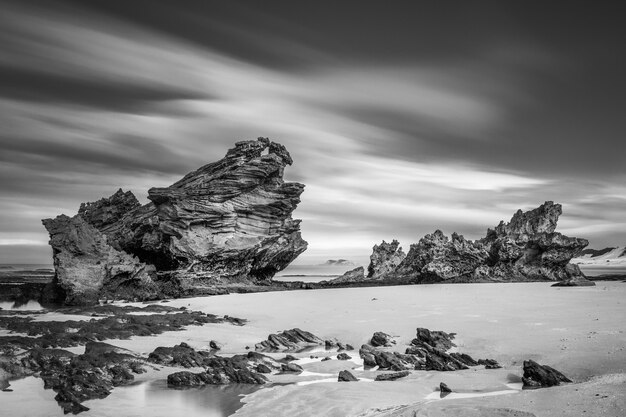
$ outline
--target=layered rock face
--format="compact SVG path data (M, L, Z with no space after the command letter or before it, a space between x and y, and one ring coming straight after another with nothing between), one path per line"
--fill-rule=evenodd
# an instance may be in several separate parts
M397 242L391 244L383 243L374 247L367 279L373 280L411 280L418 283L438 282L535 281L545 280L566 282L570 285L593 285L584 276L577 266L569 263L589 242L585 239L567 237L555 231L558 219L562 212L562 206L549 201L537 208L526 212L519 210L508 223L501 222L495 229L489 229L485 238L475 241L468 240L454 232L450 239L439 230L425 236L417 244L412 244L408 253L400 262L394 265L400 257Z
M305 185L283 182L284 167L293 162L285 147L261 137L257 141L238 142L220 161L203 166L169 187L150 189L148 197L151 203L141 206L131 192L118 191L112 196L93 203L82 204L76 217L61 216L43 221L51 236L56 272L55 284L63 291L62 301L69 304L88 303L105 295L144 299L163 294L173 296L184 294L202 293L202 288L240 283L262 283L268 281L306 249L307 243L301 238L299 221L290 217L299 202ZM124 281L124 293L115 291L117 281Z

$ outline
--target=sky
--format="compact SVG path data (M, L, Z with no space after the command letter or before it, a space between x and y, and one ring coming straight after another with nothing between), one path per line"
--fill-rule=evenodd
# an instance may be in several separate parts
M626 245L626 50L626 15L622 1L542 1L494 2L408 1L116 1L0 1L0 263L52 263L47 234L40 220L62 214L75 215L81 202L107 197L121 187L145 202L148 188L170 185L186 173L223 157L235 141L267 137L286 146L295 161L284 176L307 185L293 217L302 219L302 234L310 247L296 262L305 264L336 257L366 259L377 242L398 239L405 249L436 229L476 239L520 208L531 209L550 199L564 206L557 231L590 240L590 248Z

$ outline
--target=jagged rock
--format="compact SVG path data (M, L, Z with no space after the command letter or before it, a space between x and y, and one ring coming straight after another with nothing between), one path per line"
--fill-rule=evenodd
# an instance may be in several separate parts
M392 381L409 375L409 371L399 371L397 372L380 374L376 376L375 381Z
M532 360L525 360L523 364L523 389L533 389L560 385L561 382L568 383L573 382L560 372L546 365L541 365Z
M270 282L275 273L283 269L307 248L307 244L300 236L299 220L292 219L291 215L299 202L304 186L298 183L284 183L283 169L293 162L285 147L260 137L257 141L238 142L222 160L203 166L167 188L153 188L148 191L150 203L140 206L132 193L120 190L111 197L83 204L75 217L61 216L43 221L51 236L56 276L53 287L59 291L49 291L66 304L94 303L100 298L149 299L164 295L171 296L202 294L212 288L223 288L236 283L247 285Z
M149 354L148 360L154 363L170 366L181 366L187 368L204 366L206 362L211 356L210 352L196 351L185 343L182 343L173 347L157 347L153 352Z
M337 355L337 359L340 360L348 360L352 359L352 357L345 353L340 353Z
M53 249L54 264L56 273L51 285L56 289L49 292L59 296L60 300L45 300L50 302L59 301L72 305L89 305L96 304L100 298L152 299L157 297L158 289L154 281L155 269L152 265L146 265L133 256L115 249L109 245L104 235L80 216L70 217L61 214L58 218L42 220L50 235L50 244Z
M232 384L265 384L268 379L257 370L263 365L272 371L266 364L271 362L272 359L259 354L247 355L236 355L230 358L216 356L208 358L203 362L207 369L204 372L194 373L184 371L171 374L167 377L168 385L175 386L223 385Z
M130 191L124 192L121 188L109 198L103 198L95 202L81 204L78 213L83 219L96 228L99 229L119 221L125 214L141 206L134 194Z
M144 372L142 360L134 355L129 351L102 342L90 342L86 345L84 354L78 355L59 349L46 349L36 348L27 352L21 360L21 364L34 371L38 371L44 382L44 388L53 390L57 393L55 399L65 412L77 414L90 409L81 404L85 400L107 397L115 386L125 385L133 381L135 374Z
M370 255L370 263L368 267L368 272L367 277L370 279L380 279L384 277L395 270L398 265L403 261L406 256L399 245L398 241L394 239L391 243L388 243L383 240L380 245L374 245L372 255Z
M401 354L397 352L390 352L381 350L367 344L364 344L359 351L360 356L364 361L364 365L367 367L372 367L377 366L381 369L390 369L396 371L400 371L414 369L420 359L413 355Z
M446 351L456 346L452 341L455 337L455 333L448 333L441 331L434 331L424 328L416 328L416 337L412 340L411 344L418 347L422 347L426 345L441 350Z
M188 371L181 371L167 375L167 382L168 386L185 386L189 387L196 386L200 386L209 384L209 378L206 372L197 373L193 373Z
M555 231L558 219L562 212L561 205L548 201L536 209L525 212L519 210L508 223L501 222L495 229L489 229L485 238L475 241L468 240L454 232L450 239L439 230L425 236L417 243L412 245L406 257L395 268L386 268L384 272L377 273L380 279L389 280L410 280L417 283L439 282L534 281L548 280L565 282L563 285L591 285L577 266L569 263L571 259L579 254L588 243L586 239L567 237ZM378 250L376 246L369 269L375 271L380 271Z
M256 344L254 349L263 351L280 350L296 350L311 346L315 346L324 344L323 340L309 332L296 328L289 330L286 330L278 334L270 334L266 340Z
M392 336L383 332L375 332L372 337L370 341L370 344L375 347L389 347L395 344L396 343Z
M272 372L271 368L270 368L266 365L262 363L256 366L256 371L263 374L268 374Z
M365 276L364 269L361 265L359 267L347 272L340 276L327 282L330 284L343 284L347 283L360 282L365 280Z
M341 370L338 376L338 382L355 382L359 380L350 372L351 371L346 370Z
M345 350L354 350L353 346L349 344L345 344L335 339L330 340L330 339L324 341L325 346L326 350L336 348L340 351Z

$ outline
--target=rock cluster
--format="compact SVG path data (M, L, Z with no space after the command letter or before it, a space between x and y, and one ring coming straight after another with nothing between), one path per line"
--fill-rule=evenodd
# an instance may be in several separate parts
M418 243L412 245L405 257L397 241L374 246L367 276L362 276L361 281L395 281L419 283L442 282L497 282L520 281L557 281L572 285L593 285L576 266L568 262L579 254L588 243L587 239L567 237L555 231L558 219L562 212L562 206L549 201L535 209L525 212L518 210L508 223L501 222L495 229L489 229L485 238L473 242L454 232L450 238L438 230L421 238ZM330 283L358 282L358 271L355 270Z
M134 380L134 374L143 373L143 361L128 351L102 342L90 342L86 345L84 354L79 355L60 349L50 349L34 348L20 356L19 365L24 368L23 374L38 372L44 383L45 388L52 389L57 393L55 399L65 412L77 414L90 409L80 403L86 400L107 397L114 387L127 384Z
M307 243L301 238L299 221L290 217L299 202L305 185L283 182L284 168L293 162L285 147L261 137L255 141L238 142L222 160L203 166L169 187L149 189L148 196L150 203L142 206L131 192L120 190L108 198L82 205L77 215L71 218L63 215L42 221L50 234L56 275L49 296L67 304L92 304L103 298L150 299L165 295L173 297L188 294L200 294L235 283L246 284L266 283L307 248Z
M397 352L392 352L366 344L362 345L359 353L366 367L377 367L382 370L390 370L398 372L411 370L444 371L453 371L466 369L470 366L484 364L487 369L500 368L494 359L475 360L466 354L456 352L452 353L446 353L449 349L455 346L452 341L454 334L441 331L433 331L423 328L417 328L416 338L412 340L411 344L406 350L404 354ZM375 334L372 340L378 339Z

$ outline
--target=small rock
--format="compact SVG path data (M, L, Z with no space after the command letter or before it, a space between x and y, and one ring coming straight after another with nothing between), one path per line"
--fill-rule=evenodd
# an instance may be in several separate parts
M340 360L348 360L352 359L352 357L345 353L340 353L337 355L337 359Z
M486 366L485 367L485 369L498 369L502 368L499 364L498 362L493 359L480 359L476 362L478 362L478 364Z
M271 369L267 366L266 365L261 363L262 364L258 364L256 368L256 371L263 374L267 374L271 373Z
M409 371L398 371L400 372L387 373L376 375L378 376L374 379L377 381L392 381L409 375Z
M298 374L303 372L303 369L299 365L292 363L281 364L281 371L284 373L298 373Z
M440 398L443 398L452 392L452 391L444 382L440 382L440 387L439 385L440 393Z
M351 373L351 372L347 370L344 370L339 373L338 378L338 382L354 382L359 380Z
M214 350L221 350L221 349L223 346L224 345L214 340L211 340L209 344L210 348Z
M322 361L327 361L332 360L332 358L327 356L328 357L325 357L320 361L324 362Z
M377 347L389 347L396 343L392 338L392 336L383 332L375 332L372 337L370 343L372 346Z

